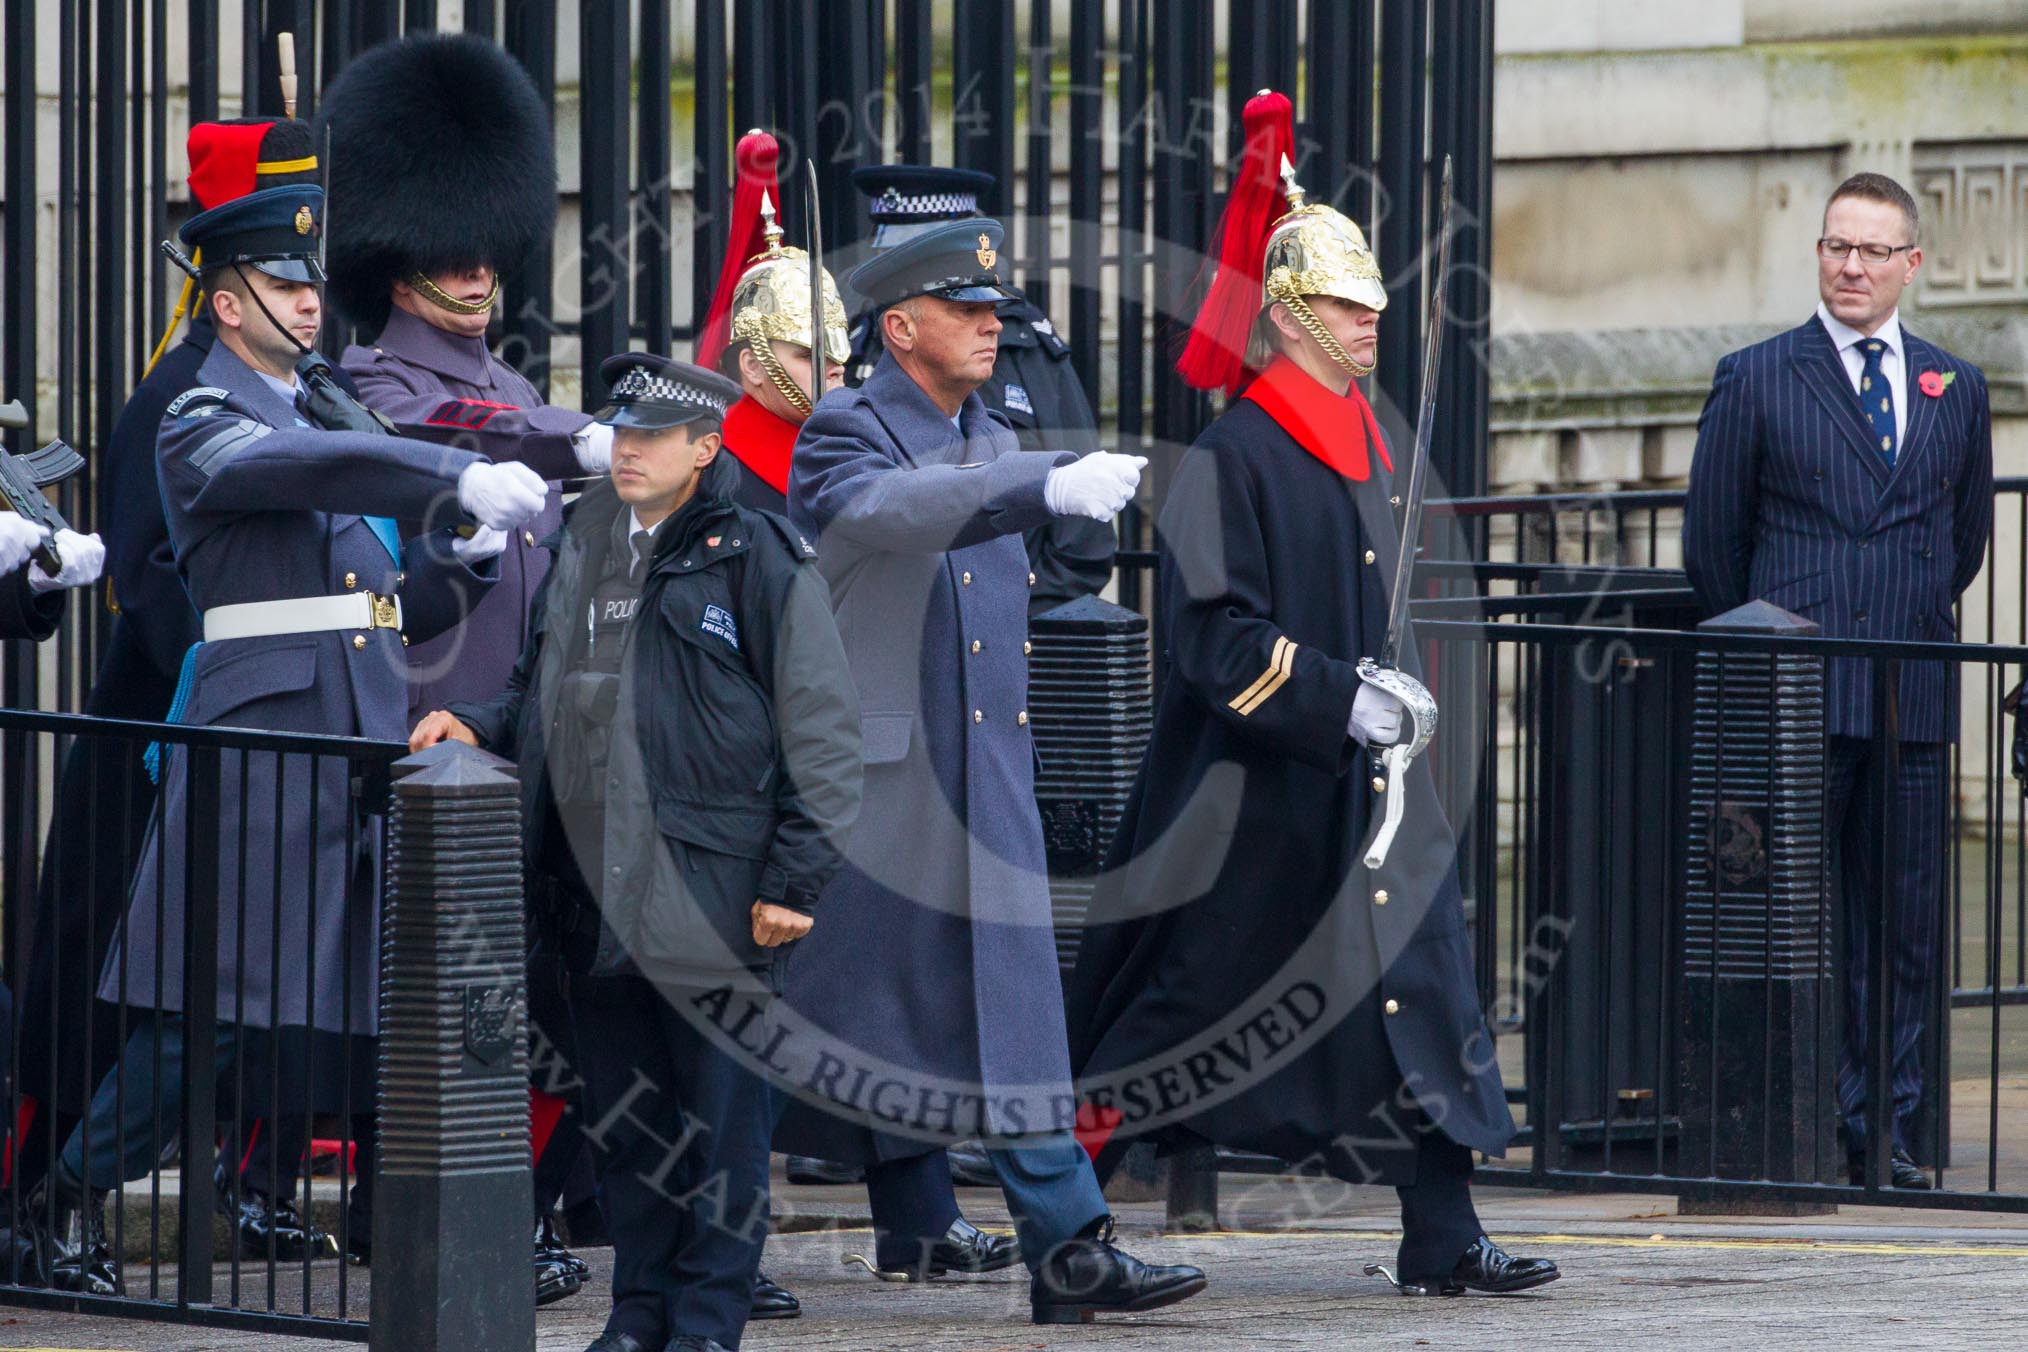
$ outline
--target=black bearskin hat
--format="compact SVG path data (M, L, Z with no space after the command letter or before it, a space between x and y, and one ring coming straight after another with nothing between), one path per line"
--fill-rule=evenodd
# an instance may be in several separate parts
M549 107L523 68L502 48L472 35L415 36L373 48L346 66L323 95L316 141L321 150L330 132L328 211L332 225L327 258L332 296L339 308L369 333L377 333L388 317L392 279L486 262L499 271L514 270L551 231L556 213L557 183Z

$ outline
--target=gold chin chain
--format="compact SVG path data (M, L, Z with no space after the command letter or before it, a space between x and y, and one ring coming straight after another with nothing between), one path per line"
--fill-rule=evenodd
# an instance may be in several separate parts
M490 293L479 302L462 301L448 294L422 273L418 271L412 273L405 279L410 286L439 308L458 314L475 315L489 312L497 302L500 292L500 285L497 275Z
M760 363L777 389L803 417L807 418L813 410L807 391L792 380L773 352L768 341L758 337L751 337L747 340L749 349Z
M1331 359L1346 369L1356 378L1363 378L1374 372L1374 365L1357 363L1316 314L1300 294L1282 295L1271 293L1272 299L1284 304L1304 328L1320 345Z

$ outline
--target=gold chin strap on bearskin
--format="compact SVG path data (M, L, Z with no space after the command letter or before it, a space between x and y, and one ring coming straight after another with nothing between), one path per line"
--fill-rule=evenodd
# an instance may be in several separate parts
M492 288L484 298L477 302L462 301L445 292L423 273L416 271L410 273L404 280L415 290L433 304L444 310L463 315L475 315L489 312L497 302L500 292L500 284L496 274Z
M1264 302L1281 302L1333 360L1360 379L1372 373L1374 366L1357 364L1307 303L1306 296L1328 294L1378 311L1384 310L1388 299L1378 263L1358 225L1329 206L1309 203L1286 157L1282 165L1282 185L1290 209L1272 228L1262 259Z
M778 340L806 350L811 340L812 322L808 255L803 249L782 246L783 234L772 202L764 192L760 210L767 249L752 261L738 280L731 303L730 335L733 341L745 341L777 389L805 417L812 410L808 392L792 379L773 352L772 343ZM824 340L827 360L843 364L849 357L845 309L829 271L823 274Z

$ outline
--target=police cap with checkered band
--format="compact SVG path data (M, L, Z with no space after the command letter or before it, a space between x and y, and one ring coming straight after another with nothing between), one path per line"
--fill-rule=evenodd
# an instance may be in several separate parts
M679 426L701 419L722 420L730 406L740 398L741 388L724 376L705 367L649 353L631 352L608 357L599 366L600 379L610 387L609 403L596 414L596 420L611 426L656 429Z

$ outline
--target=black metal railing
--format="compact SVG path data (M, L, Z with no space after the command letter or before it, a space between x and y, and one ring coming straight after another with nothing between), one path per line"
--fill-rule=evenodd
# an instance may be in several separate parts
M0 1220L13 1242L0 1248L0 1303L149 1317L269 1332L364 1338L362 1290L343 1254L359 1249L369 1193L379 882L388 765L407 748L369 740L131 722L0 709L0 746L12 783L53 776L56 806L44 842L32 816L7 803L4 957L16 1003L6 1045L6 1175L0 1182ZM262 1243L235 1218L264 1199L270 1215L300 1221L305 1233ZM103 1224L103 1259L65 1253ZM150 745L158 747L159 793L143 766Z
M1502 618L1443 618L1466 603L1436 603L1419 623L1449 711L1483 697L1469 784L1447 783L1475 925L1482 999L1502 1039L1502 1060L1523 1127L1518 1155L1486 1171L1487 1179L1581 1189L1651 1191L1746 1202L1845 1202L2028 1211L2028 1174L2016 1161L2028 1119L2014 1089L2024 1068L2003 1023L2023 945L2028 846L2021 789L2007 774L2013 730L2004 720L1975 718L1975 690L2006 687L2028 662L2024 645L1868 642L1640 628L1689 602L1666 592L1631 626L1560 623L1552 601L1573 612L1590 603L1584 596L1483 603ZM1849 1185L1827 1073L1843 1030L1837 920L1798 922L1780 906L1836 893L1830 879L1796 876L1787 895L1769 883L1743 914L1737 897L1711 957L1712 869L1696 867L1720 828L1693 815L1699 775L1718 774L1725 803L1766 789L1737 781L1741 754L1769 775L1822 743L1821 723L1780 745L1781 717L1770 718L1744 753L1697 746L1700 664L1748 658L1864 662L1875 690L1875 727L1892 727L1899 674L1914 663L1947 663L1965 694L1946 784L1984 784L1981 811L1954 810L1944 831L1943 912L1919 1059L1928 1072L1909 1147L1937 1186L1928 1191L1886 1188L1883 1134L1873 1133L1859 1186ZM1730 1139L1740 1119L1709 1111L1709 1085L1739 1074L1743 1056L1760 1101L1801 1092L1794 1077L1813 1074L1814 1131L1801 1167L1771 1126L1757 1144ZM1887 1026L1884 992L1895 958L1894 906L1909 904L1886 885L1866 915L1870 1030ZM1806 816L1766 829L1762 849L1823 850L1821 780L1789 791ZM1892 1102L1885 1038L1868 1035L1867 1102ZM1737 724L1752 702L1735 675L1701 706ZM1782 1039L1800 1036L1771 1011L1784 999L1819 1039L1785 1062ZM1821 980L1803 996L1790 984L1799 942ZM1888 793L1902 773L1891 756L1875 758L1875 793ZM1893 879L1900 862L1883 831L1878 876ZM1725 1020L1712 981L1735 993ZM1738 1015L1741 988L1763 1017ZM1438 760L1440 780L1461 761Z

